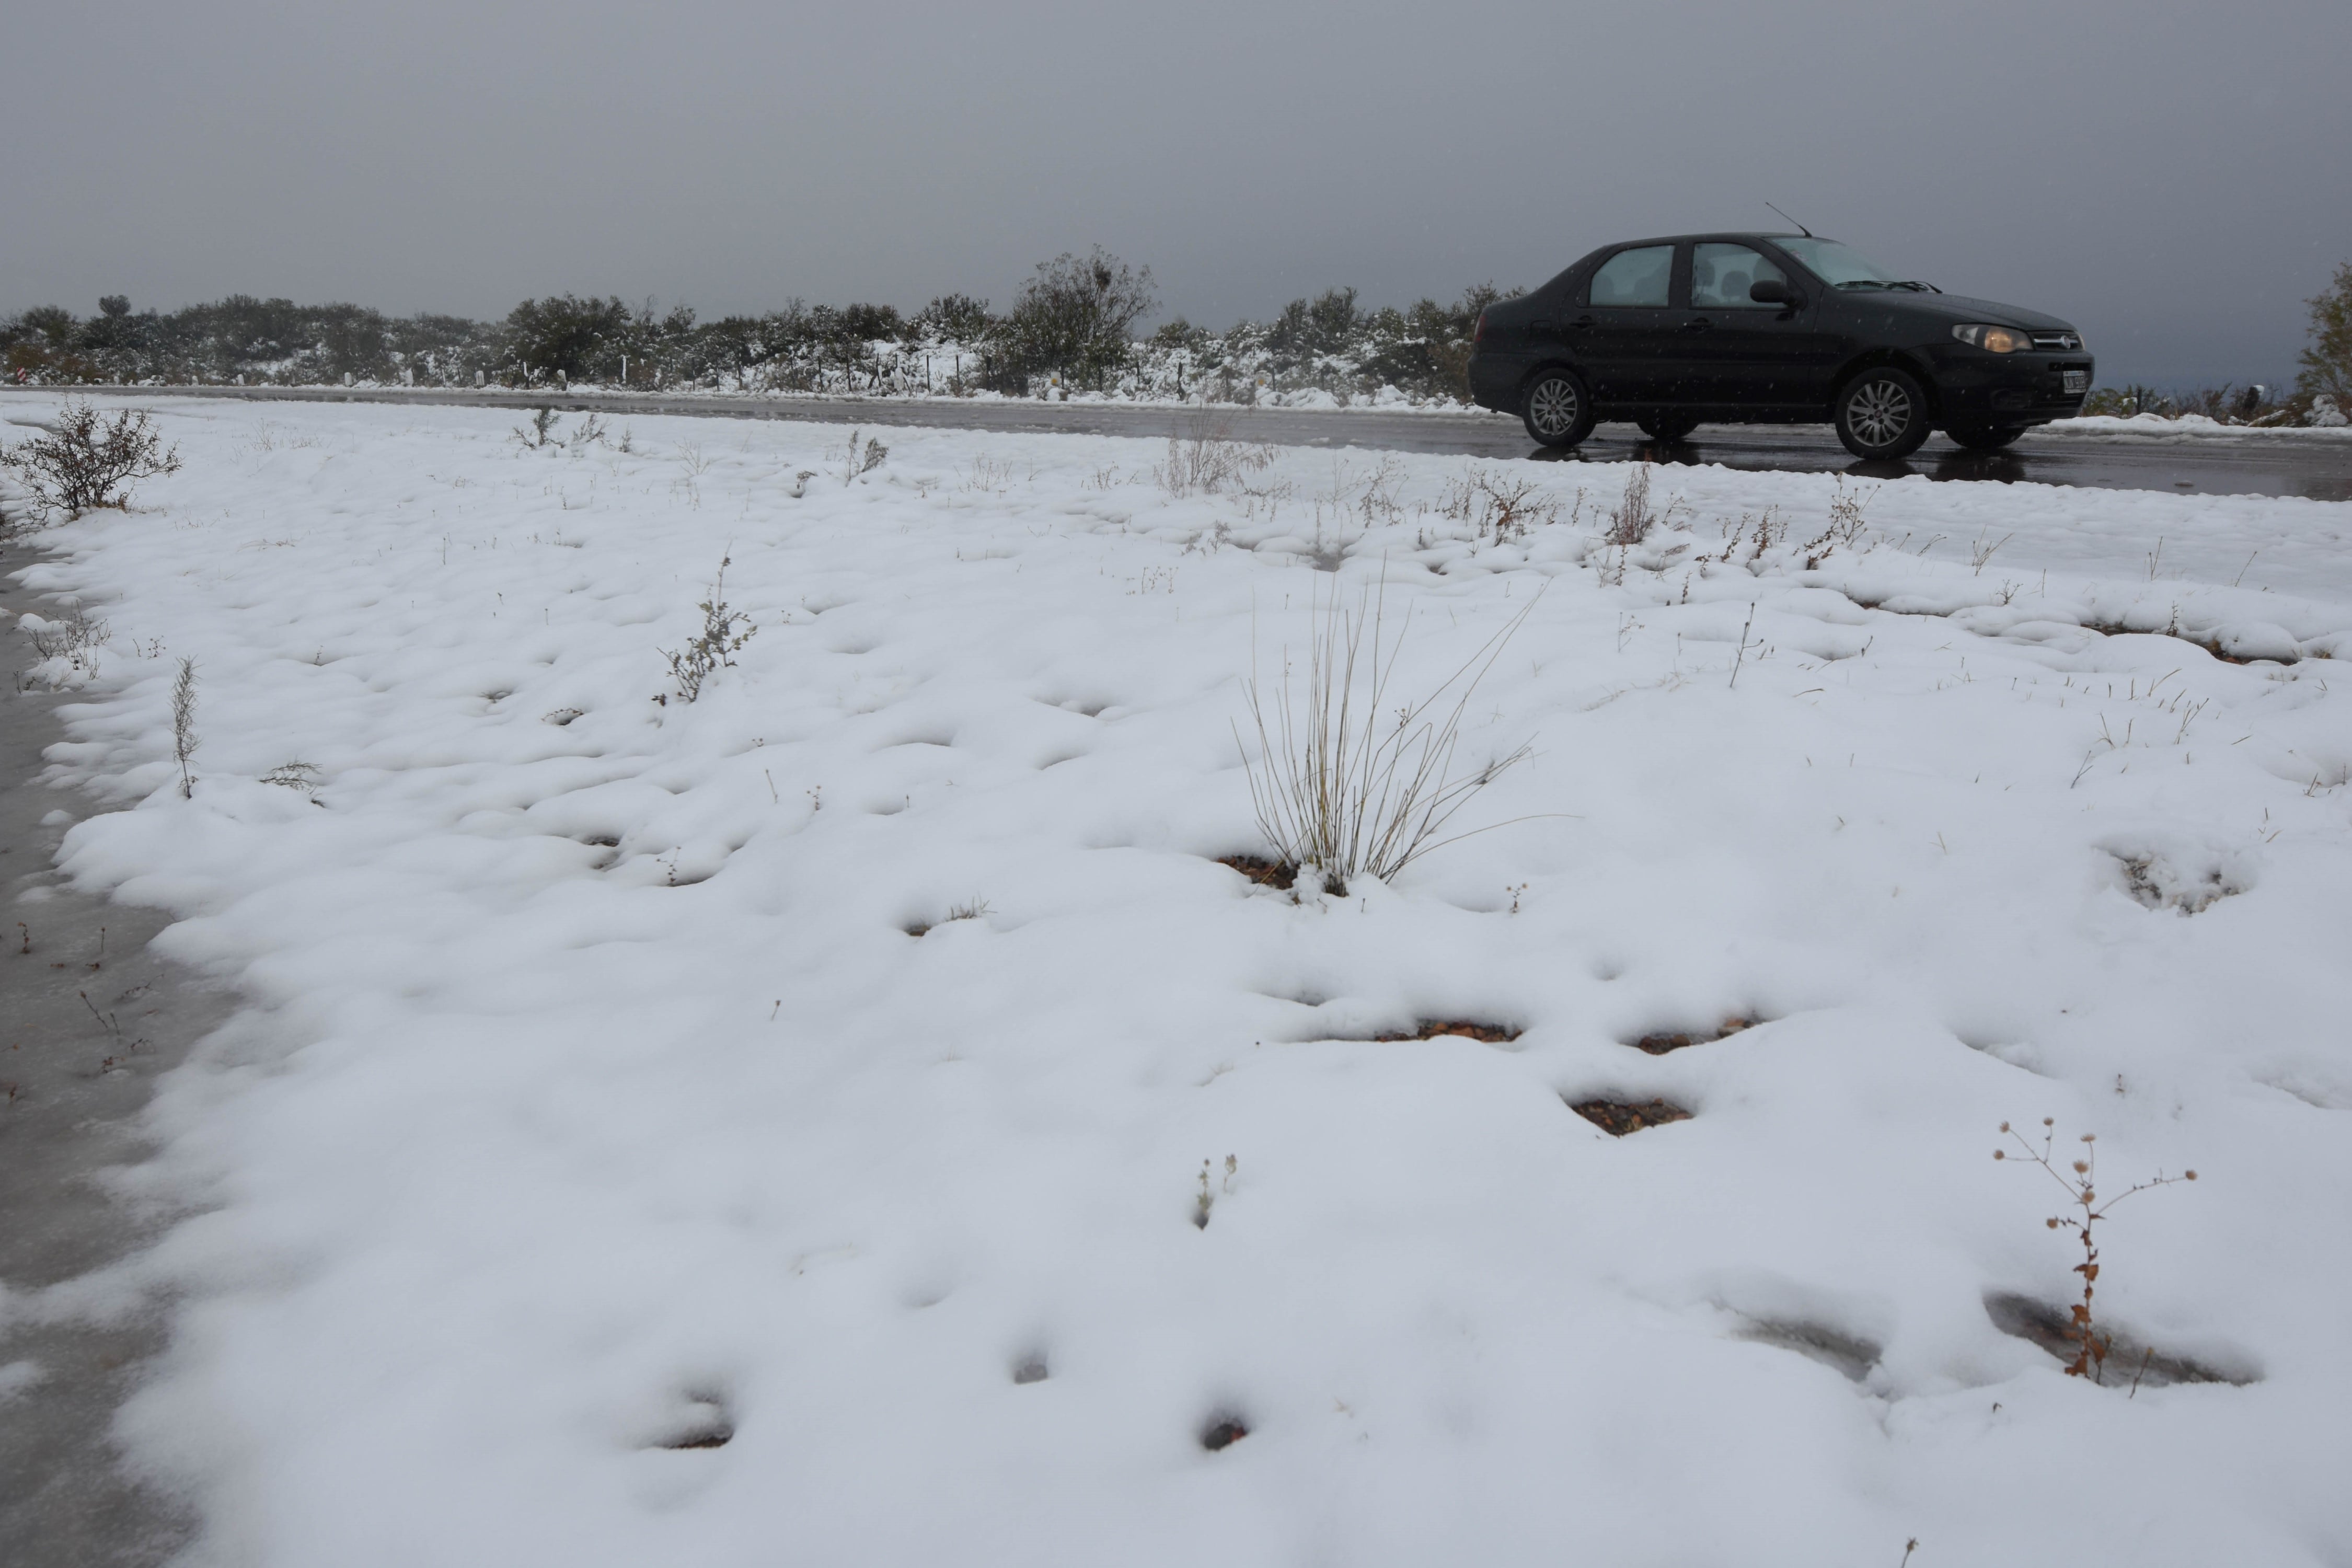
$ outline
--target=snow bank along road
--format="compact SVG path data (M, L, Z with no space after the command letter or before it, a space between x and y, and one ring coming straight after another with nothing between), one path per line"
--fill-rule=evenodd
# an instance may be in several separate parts
M1939 480L2032 482L2089 488L2273 495L2352 501L2352 437L2333 432L2261 432L2192 439L2137 431L2126 421L2102 422L2112 428L2063 435L2036 433L2003 453L1971 453L1939 437L1906 463L1857 465L1828 426L1704 426L1684 445L1660 448L1630 425L1608 425L1574 453L1548 453L1533 447L1517 420L1494 414L1216 407L1205 410L1094 403L1051 404L1003 400L840 400L691 395L505 392L495 390L173 387L124 394L268 401L377 402L425 405L597 410L609 416L667 414L903 427L1127 436L1160 440L1207 423L1242 439L1291 446L1349 447L1576 463L1647 461L1887 479L1916 473Z
M66 1289L10 1280L0 1331L144 1300L170 1303L172 1343L116 1423L131 1459L200 1511L199 1561L236 1564L1888 1563L1982 1563L2334 1564L2352 1558L2341 1464L2352 1165L2352 508L2338 504L1683 468L1529 469L1437 458L903 429L856 476L840 426L638 416L607 440L525 449L508 413L170 402L159 416L186 464L138 508L60 527L23 588L110 622L95 673L50 660L22 679L78 688L53 771L113 809L72 826L60 862L78 886L173 915L157 947L236 988L245 1011L160 1083L139 1188L184 1205L156 1246ZM1466 710L1459 767L1535 743L1456 824L1487 830L1340 895L1256 883L1220 859L1264 853L1246 789L1243 677L1302 670L1314 603L1370 594L1402 647L1383 708L1429 690L1525 613ZM2095 1132L2099 1190L2197 1168L2102 1221L2096 1317L2118 1336L2102 1385L2064 1375L2042 1327L2080 1296L2062 1191L1997 1136L2049 1119L2062 1163ZM723 559L725 604L753 633L689 704L664 664L698 632ZM201 679L194 798L171 761L168 679L184 656ZM1660 521L1622 548L1601 533L1640 475ZM0 1348L11 1387L45 1369Z

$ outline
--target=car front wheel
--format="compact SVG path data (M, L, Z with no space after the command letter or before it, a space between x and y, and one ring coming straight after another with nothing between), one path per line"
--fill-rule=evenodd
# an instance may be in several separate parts
M1548 447L1573 447L1587 438L1596 422L1590 400L1580 381L1571 373L1556 369L1540 374L1528 388L1522 415L1528 436L1539 445Z
M1990 451L2005 448L2016 441L2025 431L2025 426L1956 425L1948 428L1947 433L1954 442L1969 450Z
M1843 443L1854 456L1866 459L1899 459L1915 452L1929 434L1929 413L1924 390L1914 377L1897 368L1881 367L1862 372L1841 390L1834 404L1836 428Z

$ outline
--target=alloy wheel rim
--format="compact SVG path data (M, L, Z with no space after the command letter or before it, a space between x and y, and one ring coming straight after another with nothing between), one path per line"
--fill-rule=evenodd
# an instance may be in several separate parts
M1874 447L1891 445L1906 431L1911 420L1911 400L1902 387L1890 381L1874 381L1859 389L1848 404L1849 422L1856 436L1865 444Z
M1552 379L1539 384L1531 399L1532 422L1548 437L1561 434L1572 426L1578 411L1578 398L1574 388L1563 380Z

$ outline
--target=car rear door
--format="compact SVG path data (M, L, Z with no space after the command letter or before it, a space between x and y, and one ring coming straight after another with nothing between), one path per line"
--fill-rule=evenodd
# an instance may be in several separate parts
M1564 341L1590 382L1594 400L1601 405L1641 405L1674 401L1672 352L1681 314L1671 308L1677 247L1670 243L1624 247L1602 261L1589 278L1583 302L1562 302Z
M1732 241L1699 241L1691 247L1686 310L1679 311L1675 357L1687 402L1707 406L1783 410L1825 406L1832 391L1827 383L1838 359L1838 339L1822 326L1826 317L1820 288L1753 246ZM1803 298L1795 307L1755 303L1747 297L1751 284L1768 280L1780 281Z

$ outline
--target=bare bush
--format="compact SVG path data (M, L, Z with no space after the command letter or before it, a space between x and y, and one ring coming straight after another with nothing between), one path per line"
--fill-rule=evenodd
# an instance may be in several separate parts
M68 607L66 618L54 620L29 615L21 618L17 624L41 660L63 659L70 670L81 676L94 676L98 672L97 649L106 644L110 632L107 621L89 616L79 605Z
M148 411L124 408L105 418L86 399L68 399L50 433L0 449L0 466L16 474L38 505L77 516L92 509L127 506L131 483L178 471L176 447L164 447Z
M1467 801L1531 752L1526 743L1464 774L1453 771L1462 721L1474 691L1535 605L1531 601L1439 686L1416 701L1392 705L1391 689L1409 619L1391 640L1384 633L1384 584L1378 595L1368 589L1351 610L1337 597L1315 606L1303 689L1294 692L1286 654L1278 697L1264 689L1254 673L1244 690L1259 743L1256 759L1244 761L1258 826L1284 866L1314 868L1326 893L1341 896L1357 875L1389 879L1421 856L1454 839L1436 837ZM1436 709L1450 690L1457 694L1450 709Z

